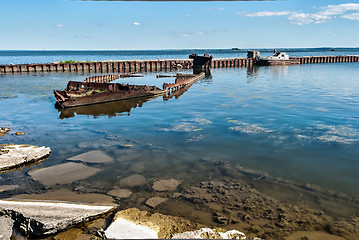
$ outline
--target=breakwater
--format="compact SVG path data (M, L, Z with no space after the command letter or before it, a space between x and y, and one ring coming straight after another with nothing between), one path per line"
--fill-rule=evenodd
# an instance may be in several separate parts
M357 55L348 55L344 56L315 56L307 57L309 56L304 57L292 58L295 59L299 59L301 64L318 63L328 63L347 62L358 62L359 60L359 56Z
M161 71L185 68L186 69L192 68L193 64L193 59L166 59L162 60L156 59L158 60L130 60L112 61L90 62L62 63L31 64L0 65L0 74L17 73L49 72L86 72L103 73L122 72L126 73L133 72ZM359 55L348 55L346 56L322 56L300 57L290 58L293 59L299 59L301 64L318 63L354 62L359 62ZM213 58L211 64L211 68L242 67L246 67L253 64L253 59L247 58Z

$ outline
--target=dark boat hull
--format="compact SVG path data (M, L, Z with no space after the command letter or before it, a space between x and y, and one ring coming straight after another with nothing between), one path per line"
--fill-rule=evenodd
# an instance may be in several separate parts
M155 86L139 85L128 85L116 83L102 83L69 81L66 89L62 91L58 90L54 90L54 94L56 101L56 108L66 108L82 106L128 99L135 98L152 96L176 91L181 89L188 85L193 83L204 77L206 73L199 73L201 74L186 75L178 74L174 84L164 84L163 90Z
M274 60L264 59L260 59L256 61L255 64L261 66L266 66L281 65L285 65L300 64L300 60L298 59L280 60Z
M154 86L138 85L126 85L115 83L89 83L69 81L67 88L64 91L54 90L54 95L57 102L56 105L57 108L65 108L81 106L102 103L115 101L119 100L135 98L142 97L151 96L164 93L164 91Z

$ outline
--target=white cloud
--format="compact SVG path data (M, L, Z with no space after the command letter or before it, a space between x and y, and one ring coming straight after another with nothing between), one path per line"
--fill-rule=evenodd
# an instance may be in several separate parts
M57 24L56 26L57 28L61 28L65 26L61 24Z
M325 7L315 8L319 10L315 13L292 12L290 11L265 11L252 13L244 14L244 16L251 17L263 17L284 16L288 16L288 20L293 24L301 25L312 24L312 23L317 24L325 23L335 18L339 17L351 20L355 20L359 21L359 4L353 3L347 3L345 4L333 5L329 5ZM244 13L237 12L237 14L242 14Z
M314 14L300 13L297 13L290 15L288 18L293 24L302 25L313 23L318 23L316 24L323 23L324 23L331 19L332 18L326 15Z
M340 17L351 20L355 20L359 21L359 13L353 13L349 14L343 15Z
M141 26L141 23L137 22L134 22L133 25L136 26Z
M326 7L322 7L319 9L324 9L318 13L325 15L339 15L349 11L359 11L359 4L352 3L349 3L345 4L333 5L329 5Z
M245 16L250 17L267 17L278 16L282 16L291 14L291 12L289 11L283 11L279 12L273 11L261 11L263 12L258 12L249 14L245 14ZM238 11L237 14L240 14Z
M198 36L202 36L206 34L202 31L198 31L200 32L190 32L180 33L176 33L176 36L181 37L189 37Z
M207 10L212 11L213 10L222 11L225 9L223 8L218 8L208 7Z

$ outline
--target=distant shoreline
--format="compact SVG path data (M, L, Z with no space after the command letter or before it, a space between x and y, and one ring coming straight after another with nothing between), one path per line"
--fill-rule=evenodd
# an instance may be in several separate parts
M163 51L204 51L209 50L214 51L246 51L255 49L261 51L271 51L274 49L269 47L261 48L240 48L233 50L234 46L233 48L194 48L172 49L133 49L129 50L129 49L118 50L112 49L108 50L102 49L72 49L58 50L54 49L44 50L33 50L29 49L19 50L0 50L0 52L57 52L140 52ZM292 48L286 47L275 47L278 49L285 51L309 51L307 50L314 51L320 51L331 50L331 49L344 51L355 50L359 50L359 46L357 47L315 47L311 48L299 47Z

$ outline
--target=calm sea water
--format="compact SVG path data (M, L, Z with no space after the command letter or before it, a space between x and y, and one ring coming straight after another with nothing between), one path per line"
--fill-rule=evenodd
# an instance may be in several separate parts
M93 150L101 150L116 159L115 163L102 166L104 171L88 181L98 181L111 188L120 176L127 176L137 172L148 178L164 178L168 177L181 179L185 182L209 180L208 170L201 167L201 163L212 159L226 162L274 177L288 180L301 184L315 184L326 190L332 190L359 198L359 95L359 63L331 63L270 67L213 69L210 76L196 83L179 97L164 101L162 96L155 98L74 109L60 112L54 108L55 100L52 93L52 89L64 89L69 80L82 80L91 74L57 73L44 73L13 75L0 75L0 126L10 127L12 131L25 131L27 135L17 136L10 134L0 138L0 143L26 143L51 147L53 153L49 159L37 165L4 175L2 181L21 176L26 179L28 170L64 163L69 157ZM143 78L120 79L119 82L162 86L163 82L172 79L155 79L156 73L145 73ZM45 55L30 57L34 63L39 59L54 59ZM110 58L105 52L87 56ZM164 58L175 58L183 55L160 55ZM329 52L315 52L315 55L325 55ZM6 57L2 55L2 59L9 59L15 57L11 55ZM299 54L309 55L308 51ZM141 57L155 56L150 54ZM73 58L72 54L65 58Z
M65 60L88 61L124 60L141 59L187 59L190 54L195 53L202 55L206 53L212 55L216 58L235 57L246 57L247 53L247 49L232 50L230 49L186 49L182 50L157 50L115 51L0 51L0 64L44 63L56 62ZM331 48L313 48L307 49L300 48L296 49L277 49L277 50L286 52L291 56L311 56L334 55L359 55L359 48L335 48L333 52ZM273 49L259 49L262 56L268 56L272 54Z

